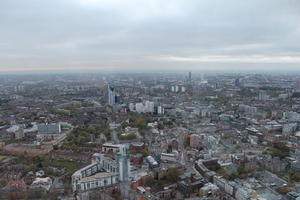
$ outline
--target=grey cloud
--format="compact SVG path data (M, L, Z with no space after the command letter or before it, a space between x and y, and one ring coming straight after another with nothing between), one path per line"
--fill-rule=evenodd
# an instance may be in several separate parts
M181 62L170 62L158 58L163 57L179 57L184 58L210 56L251 56L258 55L271 57L290 56L299 56L300 44L300 2L296 0L253 0L249 1L231 0L184 0L163 1L153 0L132 0L122 1L86 0L87 4L82 0L0 0L0 68L38 67L42 68L72 66L80 67L93 66L111 66L115 69L147 69L155 67L159 69L178 69L182 68L203 69L207 66L229 69L232 63L225 63ZM255 61L251 65L237 62L233 68L241 68L258 66L262 64L259 60ZM288 64L294 69L296 64ZM278 63L275 68L284 64Z

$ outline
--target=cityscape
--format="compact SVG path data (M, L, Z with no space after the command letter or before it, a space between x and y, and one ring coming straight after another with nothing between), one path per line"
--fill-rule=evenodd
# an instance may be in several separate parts
M299 125L300 119L299 108L300 88L299 75L295 74L221 73L187 73L121 74L82 73L77 74L9 75L1 76L0 90L1 94L0 140L1 152L0 197L6 199L187 199L274 199L298 199L300 195L299 190L300 173L299 150Z
M0 0L0 200L300 200L300 0L91 0Z

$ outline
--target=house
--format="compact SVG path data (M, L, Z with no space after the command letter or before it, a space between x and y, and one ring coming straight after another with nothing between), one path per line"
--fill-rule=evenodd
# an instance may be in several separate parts
M43 178L37 177L33 182L31 185L31 188L40 189L40 188L45 190L49 191L52 185L52 181L50 177Z

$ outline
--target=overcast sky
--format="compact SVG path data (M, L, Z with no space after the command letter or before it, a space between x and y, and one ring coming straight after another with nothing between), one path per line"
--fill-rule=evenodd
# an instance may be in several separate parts
M252 70L267 69L291 70L300 69L300 0L0 0L0 71L37 70L61 70L87 69L124 70Z

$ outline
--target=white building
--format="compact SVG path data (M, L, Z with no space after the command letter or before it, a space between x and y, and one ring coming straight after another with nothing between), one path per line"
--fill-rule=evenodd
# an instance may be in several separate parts
M174 153L161 153L161 161L175 162L179 160L179 155L177 151L177 153L173 152Z
M154 102L149 101L145 101L145 104L141 102L142 103L136 103L135 105L131 103L130 105L129 103L129 108L131 112L144 113L154 113L154 107L155 109Z
M72 187L73 191L82 192L92 189L96 188L100 188L113 185L123 181L129 180L130 174L129 148L128 145L123 144L119 146L119 150L117 154L117 159L113 159L102 154L97 153L93 155L92 162L91 164L75 172L72 176Z
M119 180L120 182L124 182L129 181L130 173L130 166L129 149L129 145L124 144L124 145L121 146L118 153L117 154L118 169L119 175Z
M184 92L186 91L186 89L183 85L181 88L181 92L185 93Z
M164 108L162 106L158 106L157 109L157 114L160 115L164 115Z
M145 104L145 112L153 113L154 111L154 102L146 101Z
M175 86L171 86L171 92L175 92Z
M144 113L145 111L145 105L144 107L143 103L136 103L135 109L136 107L135 111L136 109L136 112L140 113Z
M177 84L175 87L175 92L179 92L179 86Z
M135 105L132 103L130 103L129 106L129 110L132 112L136 111L135 110Z
M50 190L50 189L52 185L52 181L50 177L43 178L39 178L39 177L35 179L31 185L31 188L41 188L47 190L47 191Z

